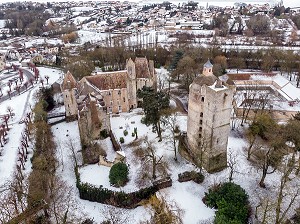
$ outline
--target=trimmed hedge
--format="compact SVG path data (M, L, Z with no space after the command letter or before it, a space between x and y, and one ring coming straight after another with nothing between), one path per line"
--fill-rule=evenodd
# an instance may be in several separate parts
M186 171L183 173L178 174L178 181L181 182L186 182L192 180L196 183L200 184L204 181L204 177L200 172L192 171Z
M229 182L210 189L208 193L205 193L205 197L203 199L204 203L210 207L217 209L216 216L214 223L217 224L222 224L226 223L231 224L243 224L247 223L250 213L248 198L248 196L243 188L236 184Z
M128 193L121 191L113 191L102 187L104 186L97 187L91 184L87 183L81 183L80 176L78 169L78 167L75 167L76 185L79 191L79 195L81 199L112 205L117 207L128 208L133 208L137 207L142 200L148 199L159 190L159 186L155 185L145 188L139 190L134 192Z

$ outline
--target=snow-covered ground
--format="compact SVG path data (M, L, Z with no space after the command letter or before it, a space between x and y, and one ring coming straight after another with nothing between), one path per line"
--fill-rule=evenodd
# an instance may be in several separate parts
M39 90L39 85L35 85L32 89L26 91L20 95L14 97L10 100L5 101L0 103L0 115L7 114L7 107L9 106L13 109L14 117L8 121L10 129L8 133L8 143L3 146L2 150L2 154L0 157L0 186L10 179L12 175L16 168L18 148L20 145L21 134L24 128L24 124L19 124L19 121L25 117L27 112L30 112L30 107L34 106L35 102L34 94ZM60 70L50 68L40 67L39 66L40 74L43 77L48 74L49 78L49 84L55 82L62 74ZM2 122L2 118L0 121Z
M52 130L57 146L57 157L59 161L59 167L57 170L58 174L61 175L62 179L72 188L72 197L74 197L76 203L79 211L86 213L86 218L94 218L95 223L99 223L105 220L103 216L104 211L112 207L110 206L94 202L90 202L85 200L80 199L76 185L76 181L73 167L73 163L71 157L71 153L68 149L67 145L70 140L72 141L76 149L76 151L81 150L79 133L78 126L76 121L68 123L62 123L52 126ZM103 166L97 167L99 165L90 165L92 166L87 166L81 169L81 173L85 170L88 170L87 176L82 175L82 178L86 178L92 182L98 181L104 184L107 182L108 178L105 174L108 168ZM116 210L121 212L128 213L129 219L129 223L138 223L145 220L149 219L149 215L147 211L144 207L138 207L138 208L130 210L115 208ZM88 179L89 176L92 179Z
M111 121L112 129L118 139L124 136L125 142L122 146L127 157L127 161L130 165L130 176L131 181L127 185L120 189L124 191L129 192L138 188L132 180L136 178L139 168L132 153L133 148L128 144L135 140L131 135L134 127L138 127L138 138L143 139L148 138L152 143L155 148L158 155L163 155L166 159L169 165L169 170L173 183L172 187L166 188L158 192L158 195L163 196L171 204L176 203L178 207L184 211L183 219L184 223L192 224L202 222L211 223L216 212L212 209L207 207L202 201L204 194L211 187L216 184L228 181L229 175L229 168L214 174L209 174L205 173L205 181L200 185L192 182L178 183L178 174L185 171L198 170L195 166L178 155L178 162L173 161L174 152L167 150L171 148L170 142L166 141L166 137L170 134L166 129L163 133L163 142L157 142L156 134L152 132L152 127L148 127L141 123L142 111L138 109L130 113L122 113L118 116L112 116ZM228 143L228 155L235 158L237 162L233 177L233 181L245 189L249 196L249 200L252 206L258 205L261 195L268 194L274 197L280 177L280 171L267 175L265 182L267 187L265 190L257 186L261 176L261 171L250 163L246 158L246 153L245 149L248 144L242 137L243 128L231 132ZM103 166L95 165L87 165L80 169L82 181L91 183L97 186L102 185L107 188L115 190L117 189L110 186L108 177L109 173L109 168ZM53 131L60 133L55 135L59 138L67 139L65 134L74 134L76 122L72 123L62 124L53 127ZM96 208L99 209L102 205L96 203L86 202L78 199L78 203L82 206L86 206L85 209L89 209L93 203L95 207L88 214L93 215ZM186 116L178 115L178 123L182 131L186 131ZM69 180L75 187L75 177L71 170L68 174L64 173L64 178L70 178ZM142 213L131 210L135 217L141 217ZM125 137L123 132L126 128L129 134ZM71 133L66 131L62 134L63 129L73 130ZM66 169L66 156L63 156Z

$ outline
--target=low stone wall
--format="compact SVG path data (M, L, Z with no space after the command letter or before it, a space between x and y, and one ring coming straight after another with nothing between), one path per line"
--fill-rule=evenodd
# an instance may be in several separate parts
M277 110L274 110L270 111L274 120L281 121L287 121L292 118L292 116L296 114L298 112L296 111L291 111ZM242 117L243 112L243 108L237 108L236 107L235 112L237 116L238 117ZM256 110L251 109L249 112L248 117L250 119L254 118ZM256 112L259 113L260 113L260 111Z
M115 151L122 151L122 148L120 144L116 138L112 131L109 132L111 139L112 143Z

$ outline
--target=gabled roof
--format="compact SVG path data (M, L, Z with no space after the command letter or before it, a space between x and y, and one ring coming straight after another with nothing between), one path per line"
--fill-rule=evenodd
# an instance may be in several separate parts
M136 58L135 61L136 77L137 78L151 78L152 75L150 73L149 64L147 58L144 58L140 57L142 58Z
M63 80L61 88L62 88L62 90L70 89L78 87L77 86L77 82L72 74L68 71L65 75Z
M206 76L202 74L198 76L194 79L193 83L195 83L201 86L204 85L210 86L214 84L218 79L216 76L212 75L210 75Z
M118 71L114 72L107 72L102 74L98 74L93 76L89 76L85 77L88 82L99 89L100 90L119 89L128 87L127 86L127 71Z

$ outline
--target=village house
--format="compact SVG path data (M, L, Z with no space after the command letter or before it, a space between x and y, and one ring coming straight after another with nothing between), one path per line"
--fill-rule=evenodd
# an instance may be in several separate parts
M0 54L0 71L4 70L6 65L6 59L4 54Z

